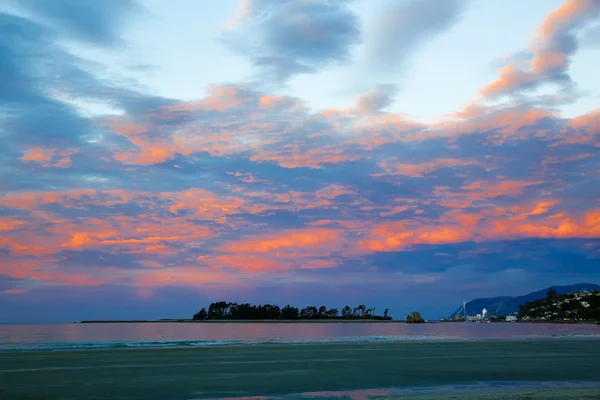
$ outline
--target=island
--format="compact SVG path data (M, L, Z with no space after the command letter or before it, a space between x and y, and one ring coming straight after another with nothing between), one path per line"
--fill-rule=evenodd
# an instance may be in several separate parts
M329 308L324 305L318 308L315 306L310 306L300 309L291 305L287 305L281 308L279 306L270 304L258 305L252 305L248 303L241 304L232 302L221 301L210 304L209 309L203 308L193 316L193 321L222 320L229 320L244 321L251 320L272 321L276 320L291 321L305 320L318 321L358 320L381 321L391 321L392 317L388 313L389 309L385 309L383 315L375 315L375 308L368 308L364 305L359 305L353 308L346 306L341 309L341 313L337 308Z

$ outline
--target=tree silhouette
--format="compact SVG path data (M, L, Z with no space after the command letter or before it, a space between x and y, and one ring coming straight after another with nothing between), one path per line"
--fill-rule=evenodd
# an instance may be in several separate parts
M363 316L365 315L366 307L365 305L359 305L358 307L354 308L353 313L354 316Z
M207 317L207 312L205 308L202 308L199 312L194 315L193 318L195 320L205 320Z
M352 310L349 306L345 306L342 310L342 317L348 317L352 316Z
M258 305L252 305L248 303L235 303L220 301L210 304L208 310L204 307L197 313L193 315L193 320L220 320L224 319L235 320L284 320L307 319L359 319L392 320L387 314L387 308L383 316L379 316L375 315L375 308L368 308L364 305L360 305L353 309L348 306L343 307L340 317L338 308L329 309L324 305L318 308L311 306L306 307L301 310L288 304L282 308L277 305L270 304Z
M281 318L286 320L289 319L295 319L299 318L299 309L290 305L287 305L281 309Z

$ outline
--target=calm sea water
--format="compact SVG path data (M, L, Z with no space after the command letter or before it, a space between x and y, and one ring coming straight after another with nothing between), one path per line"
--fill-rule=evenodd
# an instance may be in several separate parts
M587 338L600 337L600 326L581 324L463 323L439 323L417 324L393 323L106 323L100 324L9 325L0 325L0 351L56 349L142 347L209 346L232 344L291 343L388 342L502 339L528 339L572 337Z

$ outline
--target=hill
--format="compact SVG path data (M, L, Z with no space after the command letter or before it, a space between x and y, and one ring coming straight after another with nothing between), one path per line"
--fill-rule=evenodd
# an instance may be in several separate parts
M481 312L485 307L488 311L489 315L493 315L496 310L498 310L497 315L504 316L519 312L519 307L526 302L533 302L537 300L544 299L549 289L555 289L556 293L560 295L585 290L600 290L600 285L588 283L579 284L564 286L553 286L521 296L513 297L505 296L490 298L480 298L472 300L466 303L466 307L467 315L473 316ZM451 314L449 318L454 318L459 312L463 313L460 306L456 311Z
M519 312L519 319L525 321L546 321L550 320L555 321L589 321L600 320L600 290L596 290L585 292L575 292L560 295L550 290L545 298L534 301L527 302L522 305Z

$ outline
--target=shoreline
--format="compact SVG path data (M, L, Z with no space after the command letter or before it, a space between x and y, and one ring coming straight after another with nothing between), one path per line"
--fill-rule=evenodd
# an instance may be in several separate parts
M114 398L135 399L195 399L211 397L234 397L264 395L281 395L304 392L351 390L374 388L402 388L476 384L482 382L553 382L568 381L595 382L600 380L597 372L600 368L600 339L576 340L566 338L558 340L538 340L446 342L244 345L171 348L114 349L18 352L0 353L0 397L4 400L27 398L61 399L66 397L104 399ZM86 382L79 386L73 382Z
M160 320L84 320L77 322L70 322L67 324L98 324L121 323L211 323L209 324L221 323L313 323L403 323L401 324L410 323L405 320L389 320L367 319L316 319L276 320L238 320L234 319L204 320L180 319L162 319ZM558 320L554 321L518 321L514 322L500 321L490 321L490 323L499 324L503 323L510 324L570 324L593 325L600 325L600 321L565 321ZM430 324L445 323L476 323L479 321L460 321L438 320L433 320L415 324L421 324L426 323Z
M407 323L403 320L389 320L367 319L343 319L309 319L275 320L271 319L257 320L222 319L212 320L173 319L149 320L84 320L72 323L87 324L122 323Z

